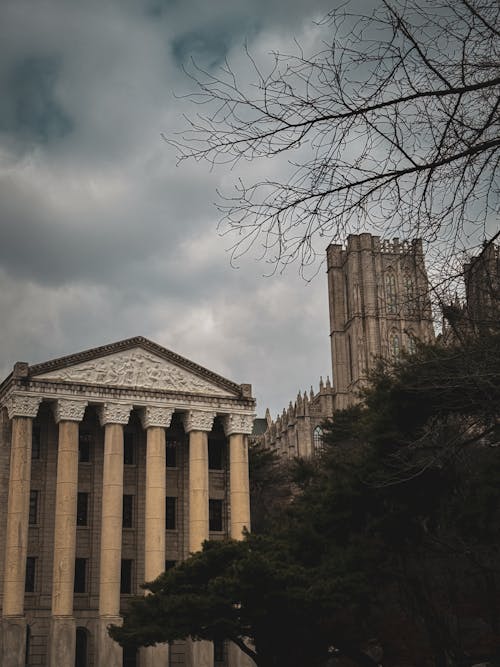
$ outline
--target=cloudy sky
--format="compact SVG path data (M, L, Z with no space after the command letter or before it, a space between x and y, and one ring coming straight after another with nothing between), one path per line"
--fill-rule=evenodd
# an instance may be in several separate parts
M268 405L274 415L298 393L330 371L326 277L323 271L308 285L292 269L285 276L265 277L266 267L248 255L236 270L229 265L228 240L217 235L216 187L229 184L236 175L226 172L211 173L206 165L186 164L177 167L175 151L160 138L182 128L188 102L181 96L190 88L181 66L193 57L205 68L214 68L226 58L239 62L245 40L255 54L263 55L277 48L286 49L293 36L306 43L311 40L313 22L332 6L327 0L121 0L73 2L69 0L2 0L0 7L0 376L5 377L17 360L33 363L140 334L237 382L252 382L260 416Z

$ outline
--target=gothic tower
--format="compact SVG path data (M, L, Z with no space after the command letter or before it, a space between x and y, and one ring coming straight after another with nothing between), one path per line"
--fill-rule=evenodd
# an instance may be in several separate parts
M349 235L346 249L339 245L330 245L327 250L327 259L333 384L335 393L335 409L343 409L356 401L356 396L369 370L374 367L377 358L397 358L404 348L411 352L418 340L427 341L434 337L426 271L424 261L421 241L384 241L368 233Z

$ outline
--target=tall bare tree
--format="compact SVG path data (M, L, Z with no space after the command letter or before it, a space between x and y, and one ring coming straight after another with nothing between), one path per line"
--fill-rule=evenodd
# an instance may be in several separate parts
M251 87L227 64L216 73L194 66L191 75L197 87L191 98L199 107L180 136L166 139L177 147L179 159L207 160L210 164L229 163L234 165L272 156L288 158L288 175L281 180L269 178L248 183L240 179L232 193L224 193L220 199L222 233L234 233L233 260L253 247L277 270L297 261L303 273L314 270L327 242L337 241L364 228L387 235L421 236L428 242L439 241L451 248L468 247L470 234L487 237L487 224L498 211L499 195L500 121L500 6L496 0L380 0L380 5L370 17L350 14L348 5L331 12L318 27L318 34L330 36L312 56L299 49L293 54L274 53L267 71L247 52L254 79Z

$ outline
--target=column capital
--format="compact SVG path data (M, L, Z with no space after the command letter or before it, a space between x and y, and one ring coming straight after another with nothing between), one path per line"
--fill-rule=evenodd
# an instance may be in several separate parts
M118 424L125 425L129 422L130 413L133 408L133 404L110 403L106 402L98 407L98 413L101 426L105 426L107 424Z
M146 429L150 427L159 427L168 428L170 424L174 410L173 408L170 408L158 406L146 406L140 410L140 417L143 428Z
M227 436L234 434L245 434L249 435L253 432L254 415L242 414L235 414L233 413L222 416L222 422L225 434Z
M53 412L56 423L63 421L74 421L78 422L82 421L86 407L89 403L86 401L67 399L58 399L56 403L53 406Z
M26 417L35 418L37 415L39 406L42 400L42 396L30 396L22 393L12 394L9 398L6 403L9 419L16 417Z
M209 432L210 432L217 412L196 410L190 410L182 415L182 419L185 432L188 433L195 430Z

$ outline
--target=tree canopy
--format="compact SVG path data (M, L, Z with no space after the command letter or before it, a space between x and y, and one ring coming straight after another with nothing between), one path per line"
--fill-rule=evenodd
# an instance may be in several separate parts
M420 236L427 241L445 241L449 249L470 248L470 236L481 242L487 231L488 217L497 214L499 201L500 113L500 8L496 0L426 0L416 3L399 0L382 0L371 15L358 16L346 4L331 12L317 28L320 47L316 52L274 53L267 68L249 54L247 72L235 72L228 63L219 71L206 71L194 66L191 75L196 89L191 98L198 107L181 136L166 139L177 147L179 159L207 160L210 164L229 163L235 168L249 160L287 157L288 167L282 170L277 163L273 177L247 182L241 178L234 191L221 195L221 232L234 234L233 260L253 247L278 270L297 260L304 272L317 269L317 256L322 260L325 242L341 242L347 234L368 228L386 235Z

